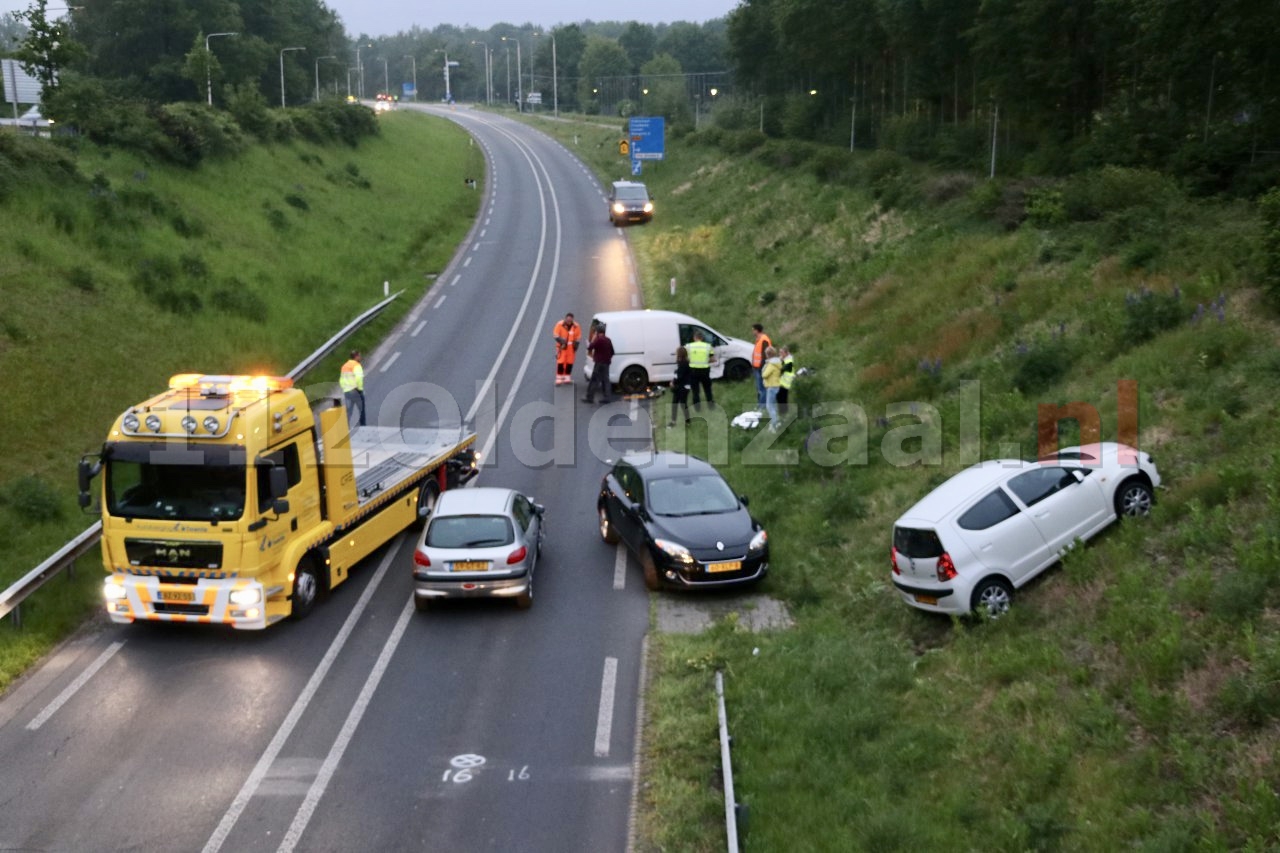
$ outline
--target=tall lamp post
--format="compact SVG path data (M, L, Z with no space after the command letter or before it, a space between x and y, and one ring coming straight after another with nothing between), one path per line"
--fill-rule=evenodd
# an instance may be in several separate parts
M283 66L284 54L291 51L305 51L306 47L286 47L280 51L280 59L279 63L280 71L281 97L281 104L282 108L286 106L285 95L284 64Z
M234 36L239 34L235 32L219 32L206 35L205 39L206 55L207 87L207 104L212 107L211 68L211 51L209 42L213 37Z
M486 104L492 104L492 75L491 66L490 49L485 41L472 40L470 44L482 46L484 50L485 64L486 90Z
M553 32L545 33L550 37L552 44L553 74L553 105L554 115L558 118L558 72L556 52L556 40ZM532 80L532 59L531 62L531 86L533 85ZM539 32L533 34L536 36L544 34Z
M403 58L410 58L412 65L413 98L416 103L418 98L416 80L416 56L412 55L407 55Z
M357 45L356 54L357 54L358 84L357 95L359 100L364 100L364 81L363 64L360 56L361 48L367 46L372 48L372 44L363 43Z
M389 98L391 95L391 91L389 85L389 70L387 58L383 57L381 58L384 63L384 92Z
M315 99L318 103L320 99L320 85L318 71L318 67L320 62L327 59L335 59L338 57L331 55L319 57L315 60Z
M510 40L515 42L517 49L517 57L516 94L518 111L523 113L523 96L522 81L521 77L522 73L521 43L518 37L513 37L503 36L501 40L506 41Z

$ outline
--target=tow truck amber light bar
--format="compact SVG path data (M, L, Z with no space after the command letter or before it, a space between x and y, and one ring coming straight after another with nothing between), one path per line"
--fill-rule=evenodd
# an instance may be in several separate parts
M265 393L284 390L294 387L293 379L289 377L258 375L208 375L192 373L174 374L169 381L170 390L197 389L201 396L227 396L238 393Z

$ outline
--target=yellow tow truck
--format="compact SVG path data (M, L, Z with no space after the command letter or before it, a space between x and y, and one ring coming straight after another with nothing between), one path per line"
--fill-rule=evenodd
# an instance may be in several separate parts
M82 458L79 468L80 506L92 505L91 480L100 472L104 474L100 488L105 605L111 620L124 624L139 620L225 624L237 629L262 629L288 616L303 618L322 594L342 584L361 560L431 512L441 491L465 484L479 472L474 433L462 428L348 427L348 415L339 397L310 401L289 377L183 374L171 377L168 389L119 415L101 451Z

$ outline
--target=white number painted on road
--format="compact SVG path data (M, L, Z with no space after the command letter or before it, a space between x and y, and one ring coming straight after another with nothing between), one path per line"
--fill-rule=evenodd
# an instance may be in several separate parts
M459 784L469 782L473 777L472 770L478 769L487 762L483 756L476 754L462 754L452 758L449 763L453 766L444 772L442 781L452 781Z
M530 776L527 765L521 767L519 771L513 770L509 771L508 781L514 781L518 780L523 781L528 780Z

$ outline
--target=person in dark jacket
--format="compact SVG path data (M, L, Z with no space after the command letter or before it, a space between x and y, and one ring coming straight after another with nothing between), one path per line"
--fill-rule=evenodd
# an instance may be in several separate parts
M690 424L688 401L689 391L693 381L693 374L690 365L688 353L685 347L677 347L676 354L677 361L675 376L671 383L673 394L671 413L671 419L667 426L673 428L676 424L677 407L683 407L685 424Z
M610 403L610 391L611 385L609 377L610 366L614 352L613 344L606 334L604 324L596 324L589 336L590 340L586 350L593 363L593 370L583 402L594 403L594 390L599 387L601 395L601 403Z

